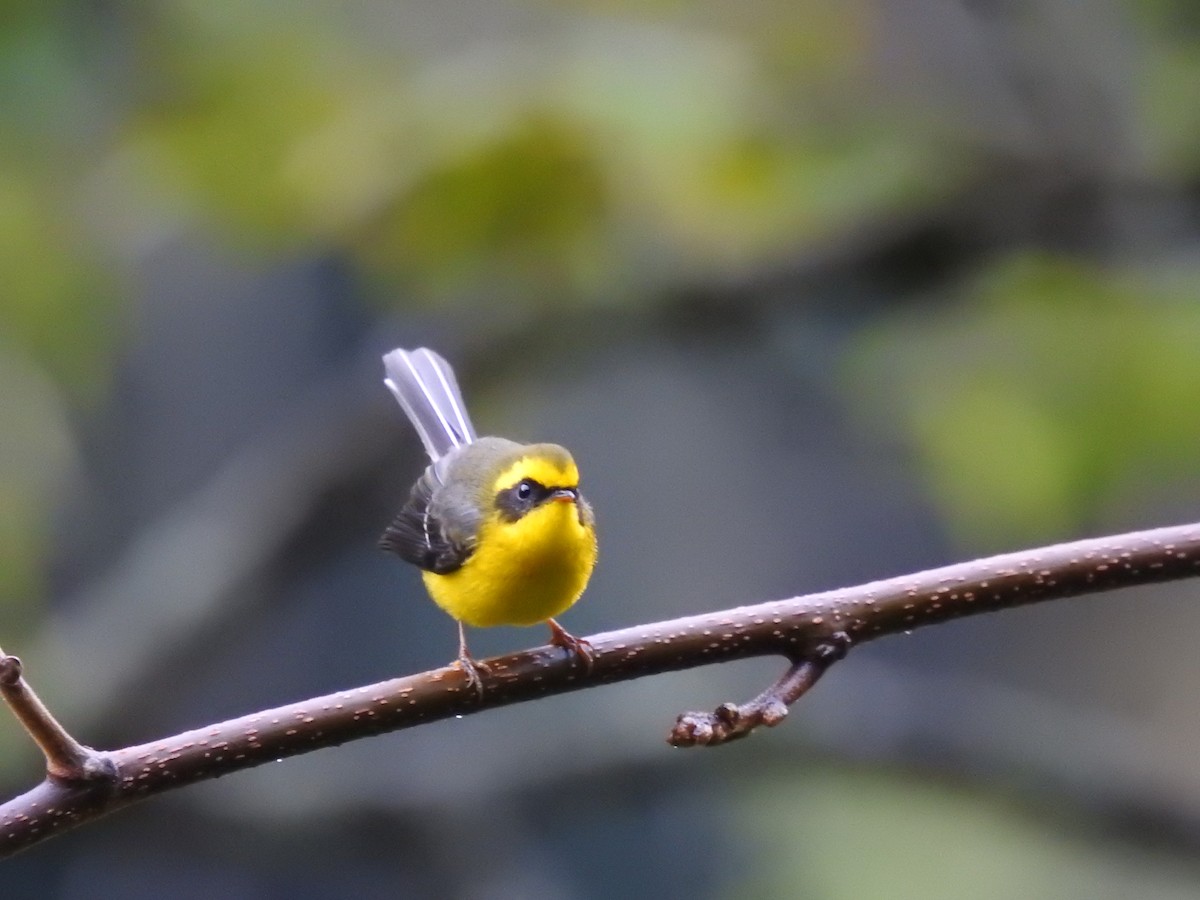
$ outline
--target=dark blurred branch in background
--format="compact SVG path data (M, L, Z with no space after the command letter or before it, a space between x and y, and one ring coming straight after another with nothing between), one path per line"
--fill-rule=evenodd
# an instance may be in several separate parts
M200 487L163 513L149 518L104 572L62 603L62 612L40 642L24 654L45 667L47 659L62 658L93 674L67 697L60 714L84 729L101 728L118 716L118 699L162 679L177 677L168 667L186 655L190 645L212 632L262 593L253 589L313 515L323 495L386 457L387 443L372 411L386 406L361 402L363 381L375 380L379 354L365 352L285 405ZM162 597L163 584L178 585L171 597ZM132 634L126 624L135 618L143 627ZM139 639L146 632L156 634L154 642Z
M68 780L50 777L36 788L0 806L0 857L8 856L70 827L159 792L359 738L558 693L741 658L777 654L790 660L789 673L763 695L770 710L747 726L692 743L713 743L748 732L754 724L775 724L846 646L973 614L1126 587L1192 577L1200 572L1200 524L1188 524L1012 553L848 588L603 633L589 638L596 655L591 671L584 673L575 658L557 648L544 647L488 660L482 700L454 666L315 698L197 729L154 742L95 755L116 767L117 780ZM730 720L718 710L713 721Z

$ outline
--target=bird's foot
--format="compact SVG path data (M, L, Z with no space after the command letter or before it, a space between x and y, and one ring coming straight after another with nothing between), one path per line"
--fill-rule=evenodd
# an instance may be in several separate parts
M552 618L546 621L551 631L550 644L563 648L579 657L583 664L585 672L591 672L595 656L594 647L585 639L576 637L567 631Z
M490 668L484 663L475 659L467 654L461 654L457 659L457 664L466 676L467 687L473 687L481 701L484 697L484 689L482 676L490 674Z
M475 660L468 650L464 625L460 620L458 624L459 642L459 649L457 663L464 673L466 677L468 687L474 687L480 701L484 699L484 690L482 676L490 673L490 669L485 663Z

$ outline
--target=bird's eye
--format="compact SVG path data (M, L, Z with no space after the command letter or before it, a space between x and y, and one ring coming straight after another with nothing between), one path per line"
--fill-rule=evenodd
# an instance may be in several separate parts
M533 494L534 489L531 481L527 479L520 482L517 487L517 497L521 500L528 500Z

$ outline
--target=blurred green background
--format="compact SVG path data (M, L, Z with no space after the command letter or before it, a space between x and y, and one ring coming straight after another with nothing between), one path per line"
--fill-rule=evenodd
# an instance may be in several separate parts
M564 622L578 634L881 578L995 551L1198 518L1200 427L1200 15L1184 0L829 0L721 2L258 2L10 0L0 15L0 641L79 738L100 748L138 742L271 705L443 664L454 655L454 625L426 599L416 572L375 550L374 541L424 464L416 437L381 384L380 354L395 346L433 345L456 364L480 431L561 442L574 449L600 520L602 555L591 590ZM4 897L1091 898L1200 896L1200 609L1187 582L964 621L857 649L778 729L717 751L671 751L662 740L676 713L754 694L780 667L765 659L644 680L358 742L171 794L57 839L3 865ZM10 717L0 714L0 788L10 797L39 779L39 759ZM471 637L481 655L542 643L543 631L495 630Z

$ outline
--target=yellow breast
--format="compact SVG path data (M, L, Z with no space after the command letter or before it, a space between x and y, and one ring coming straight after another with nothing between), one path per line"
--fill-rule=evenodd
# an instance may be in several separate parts
M583 592L597 559L595 528L582 522L579 507L573 502L552 502L542 505L516 521L507 521L494 514L480 528L476 549L460 569L445 575L423 572L424 581L435 602L453 617L471 626L532 625L557 616L573 605Z

